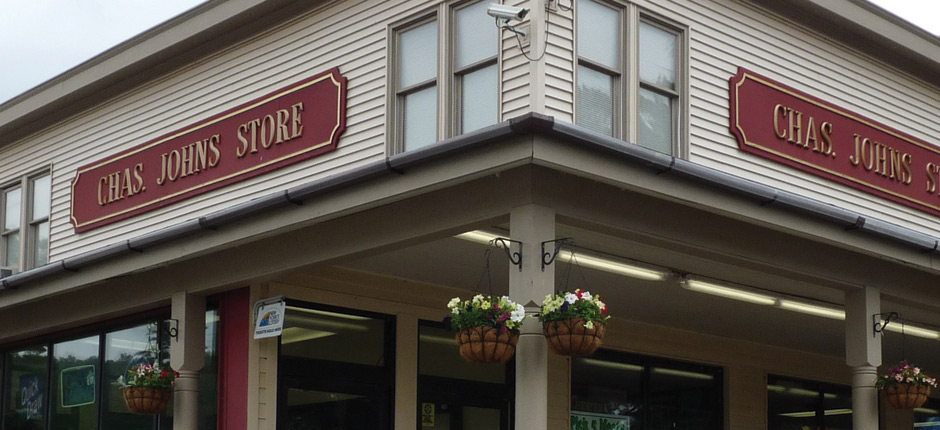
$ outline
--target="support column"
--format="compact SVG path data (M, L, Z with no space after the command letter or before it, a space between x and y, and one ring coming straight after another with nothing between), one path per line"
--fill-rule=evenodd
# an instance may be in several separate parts
M881 363L881 337L874 332L872 316L880 313L880 293L877 288L867 287L846 294L846 363L853 368L852 389L853 430L878 430L878 393L874 385L877 374L877 368Z
M543 272L541 265L541 242L555 239L555 215L553 209L535 205L527 205L513 209L510 214L510 229L512 239L523 243L521 272L518 266L510 265L509 287L510 299L526 306L527 314L534 314L546 295L554 293L554 265L547 266ZM523 325L516 351L515 410L515 430L546 430L548 423L548 352L539 322L531 317ZM534 307L528 306L532 302L536 303Z
M174 415L173 426L174 430L198 430L199 371L204 367L205 349L205 315L206 305L204 296L199 296L184 292L173 294L172 301L172 318L178 321L179 325L176 338L172 338L170 342L171 367L180 373L176 380L174 391Z

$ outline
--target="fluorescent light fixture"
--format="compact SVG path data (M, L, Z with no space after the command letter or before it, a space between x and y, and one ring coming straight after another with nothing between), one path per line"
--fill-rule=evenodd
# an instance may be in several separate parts
M686 275L680 282L681 286L688 290L723 297L755 304L772 306L777 303L777 299L773 296L752 292L741 288L731 287L726 285L704 280Z
M639 263L623 259L599 256L582 252L574 253L568 250L560 250L555 261L570 262L574 259L575 263L581 266L589 268L643 280L658 281L664 280L668 274L668 271L645 266ZM494 245L494 240L503 236L481 230L474 230L454 236L464 240L486 245Z
M690 379L707 380L712 380L715 378L711 375L695 372L664 368L660 368L654 367L652 369L652 373L664 375L674 376L686 378Z
M336 334L335 332L331 332L297 327L289 327L283 329L281 343L286 344L316 339L331 336Z
M778 306L782 309L838 320L845 320L845 311L841 309L804 303L786 299L780 299Z
M914 326L905 323L903 324L897 321L892 321L886 326L884 326L884 321L880 321L886 330L901 333L903 328L903 334L935 340L940 340L940 331L933 330Z
M588 358L582 358L581 361L585 364L600 367L604 367L619 370L625 370L635 372L643 371L644 367L643 366L621 363Z
M815 417L817 412L815 411L806 411L802 412L797 412L785 413L777 414L781 416L799 418L811 417ZM841 415L852 414L852 409L830 409L828 410L824 410L824 416Z
M477 243L485 245L491 245L495 239L503 236L480 230L475 230L456 235L455 237L468 241Z
M665 279L667 273L662 270L658 270L615 260L610 258L599 257L581 252L576 253L566 250L561 250L556 258L566 263L572 261L581 266L643 280L657 281L661 281Z
M940 410L929 408L920 407L918 408L914 408L913 411L919 413L934 415L940 414ZM933 425L937 425L939 423L934 422Z
M362 316L346 314L300 307L290 306L285 307L287 310L296 311L313 314L356 321L363 321L373 319L371 318Z

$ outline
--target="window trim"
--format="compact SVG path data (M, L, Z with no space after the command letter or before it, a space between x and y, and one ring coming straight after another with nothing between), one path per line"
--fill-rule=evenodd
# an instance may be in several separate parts
M434 86L437 86L436 139L434 143L463 133L461 109L462 98L458 91L462 88L462 79L465 75L495 64L497 75L497 114L496 123L502 120L502 63L503 39L500 32L496 39L496 55L463 67L457 67L457 11L473 4L487 0L463 0L455 2L442 2L438 5L423 9L405 18L389 24L387 34L387 45L388 58L386 118L391 118L386 124L386 154L400 154L405 152L404 143L404 119L403 96ZM401 34L435 20L438 26L437 41L437 74L434 79L400 89L400 74Z
M579 115L577 103L578 81L578 67L583 66L619 79L615 82L613 98L613 137L635 144L639 144L639 93L642 88L666 96L675 97L676 103L672 106L673 130L673 140L670 155L688 159L689 149L690 100L689 96L691 59L689 50L690 27L677 18L672 18L668 11L644 7L630 1L604 0L590 0L618 12L619 70L614 70L580 56L578 46L580 40L577 36L578 8L573 19L575 30L573 84L574 93L573 119L576 124ZM668 90L653 84L642 82L639 77L639 35L641 23L649 24L674 34L676 38L676 92L672 95Z
M0 187L0 263L6 261L7 257L6 252L7 236L15 232L19 234L19 260L13 268L15 273L38 267L35 256L36 248L36 241L38 237L38 225L44 222L50 222L50 245L47 251L47 260L43 265L48 263L48 254L51 247L52 186L53 182L52 167L48 166L19 176ZM49 204L50 212L46 217L33 219L33 205L35 198L35 184L36 180L45 176L49 176L50 198ZM4 230L7 202L6 193L17 188L21 190L20 201L20 217L18 229Z

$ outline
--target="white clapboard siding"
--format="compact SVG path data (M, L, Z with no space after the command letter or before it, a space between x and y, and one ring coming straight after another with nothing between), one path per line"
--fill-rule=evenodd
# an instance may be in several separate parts
M668 9L691 27L691 127L690 160L724 171L934 235L940 235L940 219L857 190L746 154L737 148L737 143L728 131L728 79L736 73L738 65L746 67L834 104L926 140L940 132L940 122L933 108L940 100L938 89L919 82L907 74L856 50L820 36L812 29L787 21L745 2L726 0L673 1Z
M531 85L534 85L530 64L521 51L515 35L509 31L504 30L500 32L501 36L502 77L501 102L501 119L504 120L518 116L530 111L532 102L530 97ZM504 3L522 7L531 7L535 2L521 1L508 1ZM530 50L532 44L526 44L523 49Z
M550 115L561 121L573 122L574 116L574 60L572 47L574 46L574 34L573 11L566 11L559 7L555 11L549 13L548 37L545 58L545 91L546 97L545 114Z
M0 155L0 170L5 180L28 172L39 164L54 164L51 239L51 259L60 259L202 215L288 187L357 167L385 156L385 121L387 28L390 23L408 16L416 10L433 6L436 2L399 2L345 1L334 2L147 83L127 93L3 149ZM349 79L348 94L347 129L337 150L325 155L208 193L156 211L79 235L75 234L69 221L70 185L77 168L199 121L332 67L339 67L342 74ZM30 163L16 162L25 158L28 152Z

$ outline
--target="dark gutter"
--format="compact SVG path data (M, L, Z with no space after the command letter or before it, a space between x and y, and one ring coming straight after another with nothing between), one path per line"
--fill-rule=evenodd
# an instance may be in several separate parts
M67 272L74 272L123 255L137 253L180 239L191 237L193 233L214 231L237 222L287 207L292 207L319 196L384 177L407 174L407 170L483 146L517 136L541 134L559 138L590 150L603 152L627 162L643 165L660 175L676 175L690 181L701 183L742 196L761 206L773 206L811 216L833 224L844 230L862 232L923 252L938 252L939 240L935 237L877 219L867 218L858 213L739 177L600 134L569 123L555 121L552 117L535 113L529 113L471 133L455 137L421 149L391 156L384 160L284 190L227 208L159 230L0 279L0 289L13 289Z

